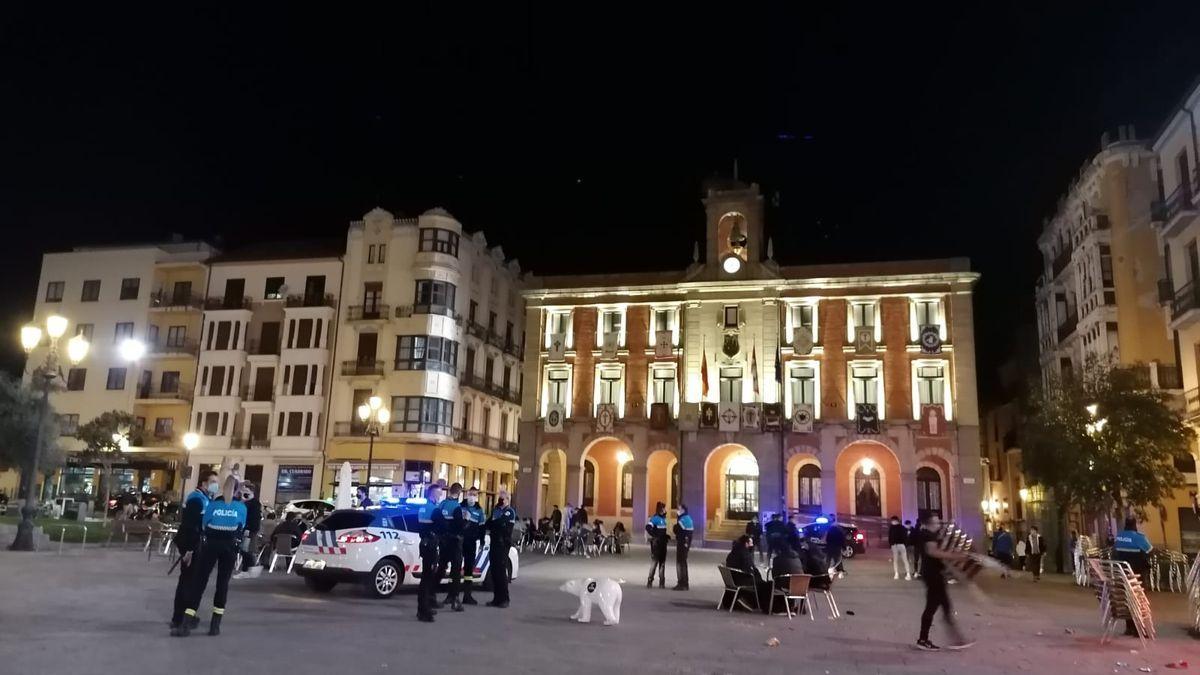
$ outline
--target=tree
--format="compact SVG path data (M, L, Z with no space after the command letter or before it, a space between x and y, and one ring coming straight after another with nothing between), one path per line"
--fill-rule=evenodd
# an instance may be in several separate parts
M113 464L130 444L140 444L140 430L133 415L123 411L113 410L102 414L79 427L76 437L86 444L81 453L84 459L90 462L99 464L103 467L96 507L107 513L107 501L110 490L109 483Z
M1187 456L1193 433L1184 425L1166 393L1150 388L1138 369L1113 367L1111 363L1089 358L1079 376L1034 387L1021 431L1022 464L1032 483L1052 490L1062 523L1067 509L1074 506L1090 513L1101 513L1118 520L1134 513L1144 516L1146 506L1157 505L1184 481L1171 460Z
M25 382L6 374L0 373L0 470L16 469L26 471L32 458L32 451L37 441L39 408L43 394L32 389ZM40 470L48 474L64 464L65 453L59 443L59 421L51 408L45 415L39 459Z

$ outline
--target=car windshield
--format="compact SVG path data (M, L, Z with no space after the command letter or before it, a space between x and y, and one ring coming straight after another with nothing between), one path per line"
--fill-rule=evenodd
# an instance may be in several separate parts
M348 529L367 527L371 525L375 518L373 514L368 512L346 510L348 511L337 511L331 514L316 526L318 530L329 531L338 531Z

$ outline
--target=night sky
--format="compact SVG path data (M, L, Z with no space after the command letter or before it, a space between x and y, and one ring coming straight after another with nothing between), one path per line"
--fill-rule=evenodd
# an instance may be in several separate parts
M754 12L680 5L678 10L590 5L593 10L437 3L400 14L304 14L291 7L184 10L167 3L127 12L113 7L4 10L0 26L0 219L7 242L0 250L1 368L20 369L16 329L31 314L41 252L79 244L165 239L172 232L235 244L273 238L344 237L347 224L376 205L409 217L439 204L536 273L680 269L704 231L700 183L709 176L731 174L736 157L742 179L758 181L769 198L767 229L784 264L968 255L983 276L976 303L981 384L985 397L994 389L993 369L1011 349L1017 322L1032 322L1039 226L1106 129L1133 122L1142 136L1151 136L1200 71L1200 2L1054 3L1054 10L1031 9L1038 3L894 3L890 10L849 2L844 10L818 10L815 3L772 3L773 9Z

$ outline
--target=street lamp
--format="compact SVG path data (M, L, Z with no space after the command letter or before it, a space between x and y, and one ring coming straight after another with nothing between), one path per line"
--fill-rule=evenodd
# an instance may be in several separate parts
M1027 488L1019 488L1018 493L1021 501L1028 501L1030 494L1030 490Z
M182 515L182 511L186 494L187 478L189 474L190 466L190 453L198 447L200 439L198 434L194 432L187 432L182 436L182 441L185 451L185 457L184 470L181 475L180 502L180 518Z
M38 409L36 441L30 457L28 471L25 477L25 499L21 511L22 516L15 539L10 546L10 550L34 551L33 532L34 527L33 518L37 511L36 478L39 468L39 454L44 441L44 426L49 407L48 396L56 381L63 378L59 362L58 341L65 334L69 321L60 315L50 315L45 322L45 333L48 338L48 348L44 361L31 372L31 382L41 390L42 396ZM76 365L86 356L89 345L83 335L76 335L68 341L66 353L69 365ZM21 328L21 343L28 356L41 344L43 332L39 326L31 324Z
M358 416L366 426L366 432L369 438L369 445L368 462L365 481L367 497L369 495L373 462L373 446L374 438L381 433L390 420L390 412L382 404L382 398L373 394L366 403L360 405L357 410Z

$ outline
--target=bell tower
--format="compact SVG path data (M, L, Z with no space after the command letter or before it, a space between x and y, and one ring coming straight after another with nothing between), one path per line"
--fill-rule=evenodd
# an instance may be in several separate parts
M767 244L763 235L763 202L758 185L754 183L748 185L737 180L717 179L705 183L705 196L702 201L705 207L707 228L706 265L711 269L715 269L717 278L736 279L752 277L763 259Z

